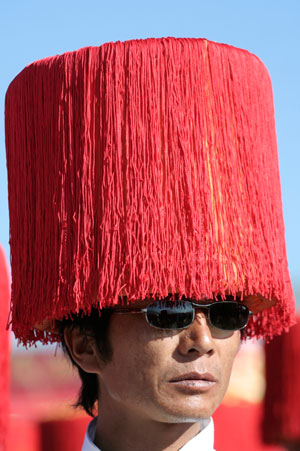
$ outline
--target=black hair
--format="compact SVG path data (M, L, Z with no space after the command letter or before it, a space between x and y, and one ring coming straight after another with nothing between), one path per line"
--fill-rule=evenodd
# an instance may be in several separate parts
M61 345L64 352L69 358L73 365L73 366L77 368L79 376L81 380L81 386L76 403L73 405L76 407L81 407L85 410L87 414L93 417L96 415L96 406L99 396L99 387L97 375L95 374L85 372L74 360L71 355L64 339L64 330L70 326L72 329L79 328L80 332L88 337L94 337L98 349L100 358L105 362L109 362L112 357L112 349L108 339L108 330L110 318L112 314L112 309L108 308L102 309L100 314L99 309L93 308L89 314L84 314L82 311L77 314L71 314L68 318L61 320L59 327L59 332L61 340Z

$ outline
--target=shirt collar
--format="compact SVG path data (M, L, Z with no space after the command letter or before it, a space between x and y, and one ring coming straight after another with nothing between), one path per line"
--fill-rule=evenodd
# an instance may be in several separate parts
M201 421L201 428L200 432L182 447L180 451L192 451L196 450L207 451L214 451L214 426L213 419L209 417L209 419ZM81 451L101 451L93 442L95 437L96 429L97 418L94 418L90 423L87 430Z
M90 422L88 427L86 433L81 451L101 451L93 442L95 437L96 429L97 417Z

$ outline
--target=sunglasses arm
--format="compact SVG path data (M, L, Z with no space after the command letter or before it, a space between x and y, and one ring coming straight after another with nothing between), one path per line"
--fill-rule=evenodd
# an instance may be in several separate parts
M129 309L124 308L116 309L113 308L113 313L124 314L133 314L146 313L147 311L147 309L146 308L140 309Z

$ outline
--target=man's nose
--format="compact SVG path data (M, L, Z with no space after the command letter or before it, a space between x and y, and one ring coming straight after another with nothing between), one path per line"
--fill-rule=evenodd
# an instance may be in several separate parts
M215 352L214 342L209 325L208 325L206 317L203 312L196 312L194 322L186 329L182 330L180 335L179 352L183 355L197 354L202 355L206 354L211 355Z

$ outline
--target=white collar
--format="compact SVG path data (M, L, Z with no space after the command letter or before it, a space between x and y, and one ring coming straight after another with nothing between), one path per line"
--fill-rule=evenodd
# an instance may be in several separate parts
M214 426L213 419L209 417L209 419L201 421L201 431L180 449L182 451L194 451L198 450L205 451L214 451ZM84 441L81 451L101 451L93 442L95 436L96 430L96 426L97 418L94 418L90 423L87 430Z

